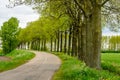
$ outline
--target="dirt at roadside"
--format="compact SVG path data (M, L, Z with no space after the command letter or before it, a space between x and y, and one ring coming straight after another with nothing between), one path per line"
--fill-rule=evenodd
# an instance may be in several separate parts
M4 56L0 56L0 61L9 61L12 60L8 57Z

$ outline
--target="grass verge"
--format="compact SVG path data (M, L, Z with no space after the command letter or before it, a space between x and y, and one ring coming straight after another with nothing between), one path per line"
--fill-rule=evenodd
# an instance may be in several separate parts
M71 57L67 55L60 53L53 53L55 54L61 58L62 62L60 69L56 72L52 79L53 80L120 80L120 77L119 76L114 74L115 73L110 73L109 71L105 70L98 70L92 69L88 67L82 62L77 59L78 58Z
M5 56L12 58L11 59L10 61L0 61L0 72L1 72L15 68L27 62L35 56L35 54L34 53L22 50L15 50L10 53Z

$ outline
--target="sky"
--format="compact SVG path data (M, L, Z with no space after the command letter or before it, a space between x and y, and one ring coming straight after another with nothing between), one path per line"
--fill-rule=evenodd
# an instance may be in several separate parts
M7 0L0 0L0 27L1 27L3 23L12 17L15 17L19 20L20 24L19 22L19 27L23 27L22 28L26 27L26 24L29 22L34 21L38 19L40 14L39 14L33 10L31 6L22 5L14 7L15 8L8 8L5 6L9 4L9 1ZM104 36L108 35L106 36L116 35L120 35L120 33L112 32L107 28L106 28L102 30L102 35L106 35Z
M8 8L5 6L9 4L8 0L0 0L0 25L1 27L3 23L12 17L15 17L19 20L20 24L19 22L19 27L23 27L22 28L26 27L26 24L29 22L37 20L39 18L39 14L33 10L32 11L32 7L30 6L23 5L17 6L13 8Z
M116 35L120 35L120 32L115 32L111 31L107 28L103 28L105 29L102 29L102 35L105 36L109 36L114 35L112 36Z

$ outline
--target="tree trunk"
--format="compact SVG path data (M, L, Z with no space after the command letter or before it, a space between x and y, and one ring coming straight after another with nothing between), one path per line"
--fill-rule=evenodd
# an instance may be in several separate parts
M54 50L56 53L56 43L57 43L55 38L54 46Z
M30 42L28 42L28 46L27 44L28 47L28 50L30 50Z
M40 38L38 41L38 52L40 49Z
M45 50L44 49L44 42L42 38L41 45L41 51Z
M65 31L65 37L64 48L64 53L68 52L67 51L67 31Z
M81 55L82 51L81 40L81 26L79 27L78 40L78 59L82 60L83 62L82 53Z
M57 45L57 52L59 52L59 42L60 44L59 37L59 32L58 30L57 40L58 38Z
M74 28L73 26L72 37L72 51L71 56L74 56L75 50L75 44L74 46L75 42L75 38L74 40L75 36L74 31L75 33Z
M51 53L52 51L53 46L52 43L53 41L51 37Z
M94 50L93 51L93 55L92 59L94 59L93 62L93 63L92 67L98 69L102 68L101 67L101 63L100 65L101 61L100 63L101 59L101 54L100 56L101 50L101 5L100 7L97 3L94 7L93 13L92 16L92 25L94 30L93 33L93 46ZM101 0L99 0L99 1L100 1Z
M77 48L77 29L78 31L77 27L78 28L75 22L73 26L73 30L72 43L72 56L77 56L77 51L78 53Z
M69 31L69 35L68 48L68 55L70 55L71 51L71 41L72 31L72 27L70 27Z
M63 32L61 30L60 34L61 33L60 39L61 37L60 48L60 52L62 52L63 40L63 34L62 36Z
M43 43L44 45L43 49L44 48L43 50L46 51L47 50L46 45L46 40L45 38Z
M39 51L41 51L41 40L40 38L39 45Z
M81 60L86 62L86 56L87 58L86 51L86 27L84 23L83 23L81 27L81 48L82 46L81 50L80 57Z
M93 57L93 37L92 39L93 35L92 36L93 28L92 30L93 26L91 26L91 21L92 19L90 14L86 19L86 52L87 50L85 57L85 61L88 66L92 67L93 63L92 65L93 60L92 55Z

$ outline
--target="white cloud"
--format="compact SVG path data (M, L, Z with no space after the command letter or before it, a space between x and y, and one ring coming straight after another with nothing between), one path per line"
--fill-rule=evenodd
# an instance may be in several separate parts
M107 28L104 28L102 31L102 35L105 36L111 36L120 35L120 32L115 32L111 31Z
M20 27L25 27L27 22L30 22L35 20L39 18L39 14L35 13L35 12L33 9L32 11L32 7L24 5L17 6L13 8L7 8L6 5L8 4L8 0L0 0L0 26L2 26L3 22L7 21L9 18L14 17L18 18L18 19L20 22Z

